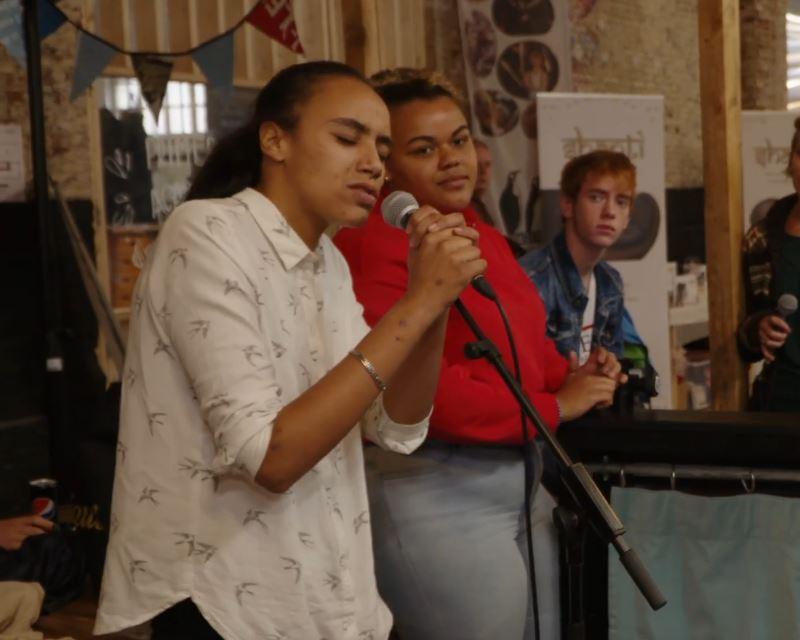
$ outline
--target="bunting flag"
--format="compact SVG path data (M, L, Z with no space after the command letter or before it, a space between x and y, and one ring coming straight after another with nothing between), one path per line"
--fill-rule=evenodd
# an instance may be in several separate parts
M73 100L90 87L96 77L101 74L116 53L115 49L105 44L86 32L79 32L78 50L73 78L70 100Z
M59 10L55 7L47 0L38 0L38 27L40 39L43 40L56 31L60 26L66 22L66 16Z
M132 55L132 61L135 72L140 84L142 96L147 103L155 121L157 122L164 97L173 66L172 62L158 57L142 55Z
M304 53L298 34L294 18L291 0L261 0L247 17L246 21L293 52L300 54Z
M5 46L9 53L23 67L27 67L23 19L23 11L21 3L17 0L0 0L0 42ZM46 0L37 0L38 6L38 26L40 39L43 40L57 30L67 20L64 15Z
M192 57L206 77L210 86L215 88L226 89L232 87L234 67L234 33L230 32L193 52Z
M5 0L0 2L0 42L6 48L8 52L22 67L26 67L26 57L23 27L23 20L22 7L18 0Z

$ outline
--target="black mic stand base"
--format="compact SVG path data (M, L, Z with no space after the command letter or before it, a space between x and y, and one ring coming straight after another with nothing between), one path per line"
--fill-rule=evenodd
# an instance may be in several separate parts
M566 640L586 640L587 636L586 625L584 619L584 597L583 576L586 533L585 523L575 511L565 506L561 505L553 509L553 520L562 543L562 555L567 569L566 574L566 584L562 590L562 595L566 601L566 608L565 615L562 620L563 626L562 637Z

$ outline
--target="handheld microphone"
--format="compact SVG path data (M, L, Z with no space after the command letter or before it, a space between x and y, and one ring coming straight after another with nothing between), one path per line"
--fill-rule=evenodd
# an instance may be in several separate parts
M391 226L405 230L412 215L420 206L412 194L402 191L394 191L386 197L382 203L381 210L384 221ZM488 281L481 274L472 279L471 284L478 293L493 301L497 300L496 294Z
M776 313L784 320L798 310L798 298L792 294L784 293L779 298L777 304Z

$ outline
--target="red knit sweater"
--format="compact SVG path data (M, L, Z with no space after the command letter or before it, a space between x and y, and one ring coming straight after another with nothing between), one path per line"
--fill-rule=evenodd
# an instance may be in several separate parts
M521 443L520 408L497 372L485 359L471 360L464 355L464 345L475 337L456 310L452 309L449 318L442 367L431 420L430 435L441 440L465 443ZM558 353L552 340L546 337L546 313L538 292L516 261L505 238L492 227L481 222L474 211L466 210L464 216L480 233L480 248L489 265L486 274L508 314L519 356L524 389L548 425L554 429L558 423L558 412L554 393L563 383L568 367L566 360ZM380 201L364 226L356 229L341 229L333 240L349 262L356 296L364 307L366 321L372 325L397 302L406 291L408 276L407 264L408 240L406 232L388 226L380 216ZM513 374L513 362L502 319L494 304L469 287L460 297L485 333L498 347L505 362Z

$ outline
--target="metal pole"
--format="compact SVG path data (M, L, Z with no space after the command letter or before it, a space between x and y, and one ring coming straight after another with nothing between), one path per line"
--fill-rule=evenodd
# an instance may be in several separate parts
M800 483L800 471L787 469L750 468L740 467L721 467L697 465L678 465L647 463L590 463L586 465L593 474L608 476L618 476L624 484L631 478L658 478L669 479L672 486L679 480L736 481L740 481L748 492L753 492L756 482L793 483Z
M44 318L46 382L47 404L46 411L50 424L51 446L51 466L57 461L53 454L57 449L58 437L64 424L64 399L62 373L64 367L61 340L62 324L60 300L54 262L52 260L54 244L53 231L50 219L48 192L40 43L38 29L38 13L37 0L24 0L23 4L27 65L28 97L30 121L30 142L33 168L34 198L38 223Z

